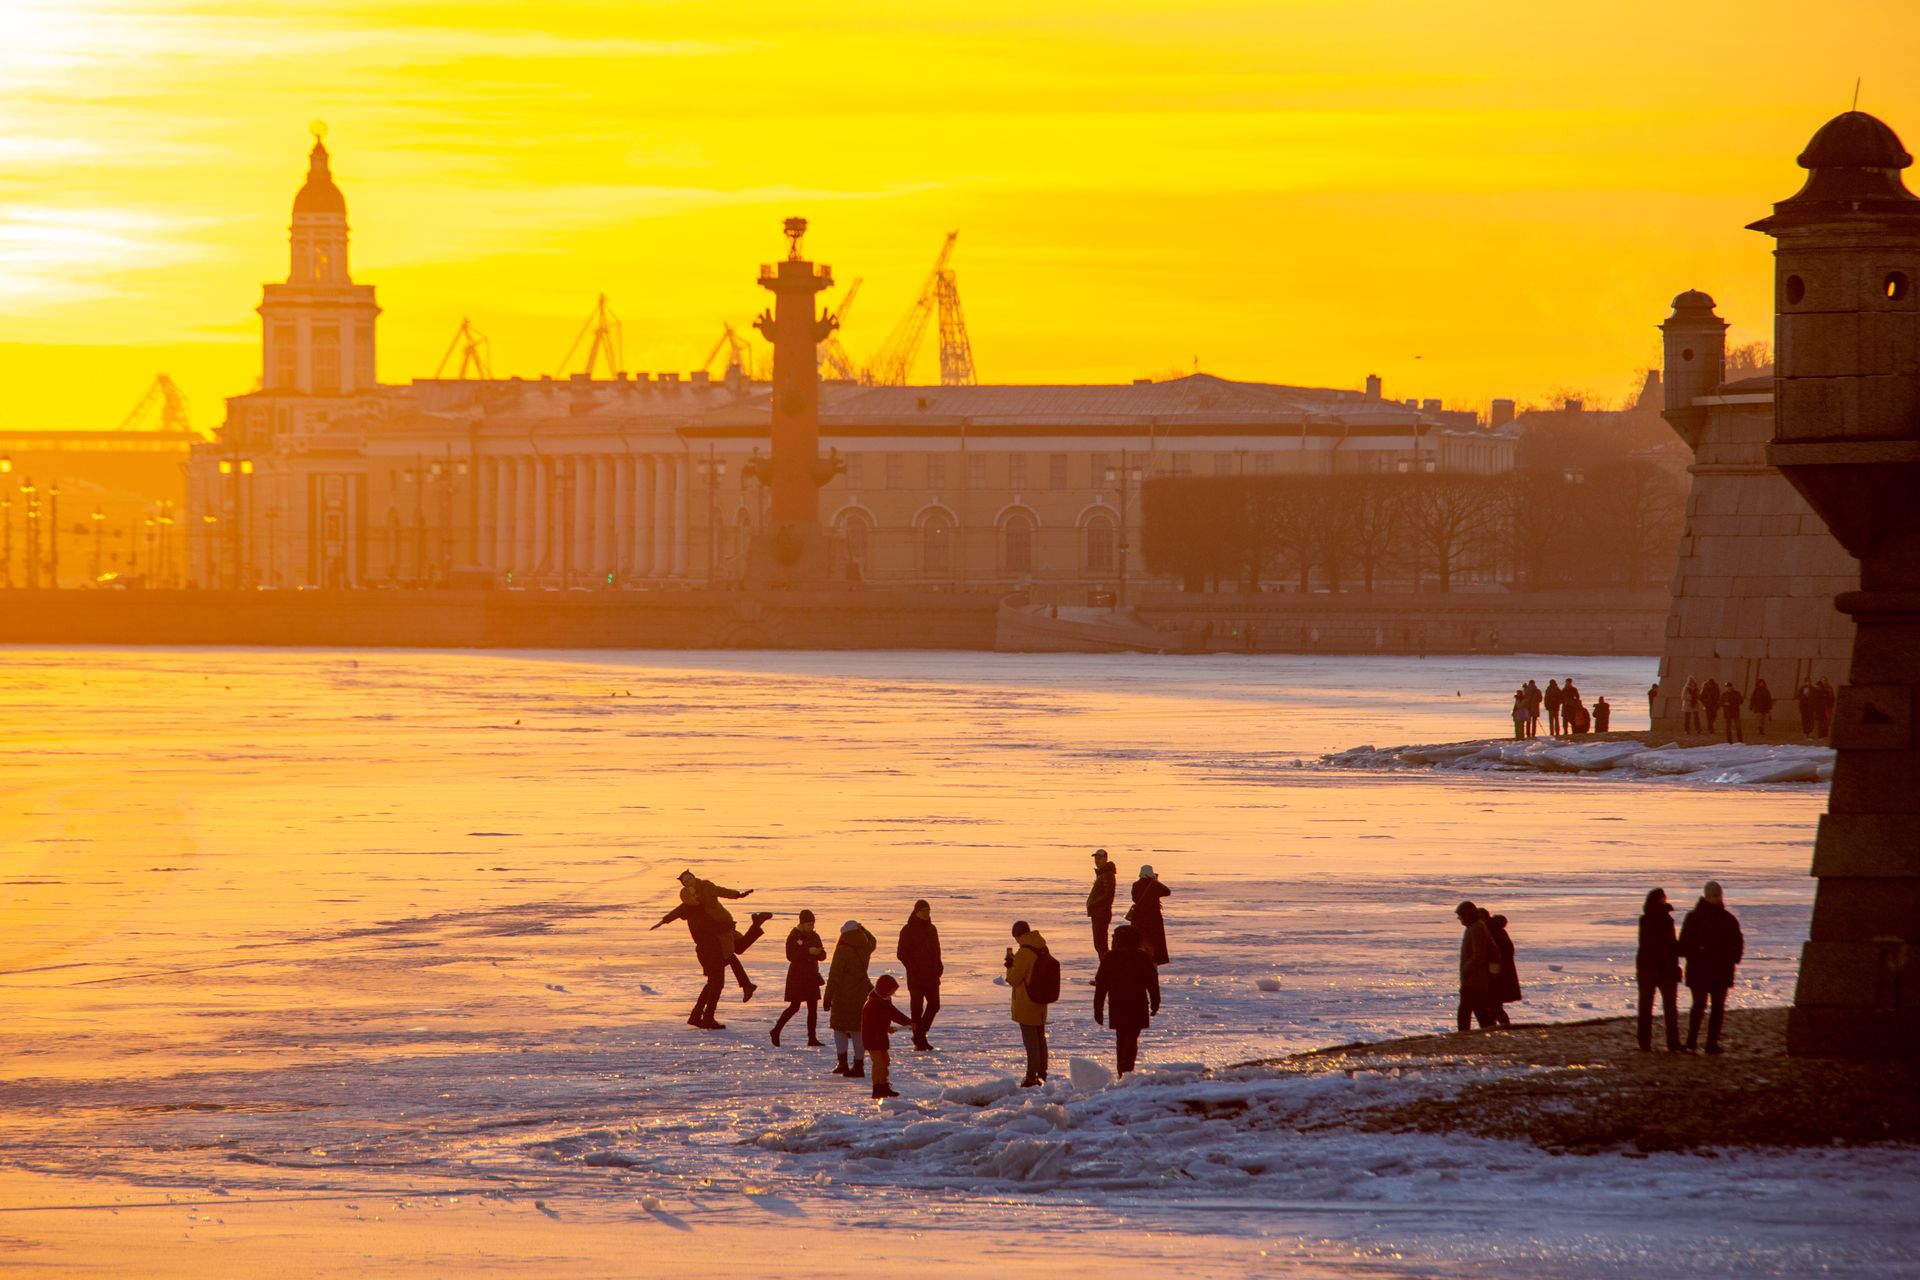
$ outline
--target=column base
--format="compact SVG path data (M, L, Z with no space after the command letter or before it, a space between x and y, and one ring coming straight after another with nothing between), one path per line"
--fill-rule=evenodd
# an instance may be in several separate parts
M756 589L819 589L850 585L845 574L845 562L840 540L816 523L783 525L773 533L754 535L748 549L743 580L745 586Z
M1790 1011L1788 1029L1788 1053L1798 1057L1858 1058L1920 1058L1920 1010L1909 1009L1795 1005Z

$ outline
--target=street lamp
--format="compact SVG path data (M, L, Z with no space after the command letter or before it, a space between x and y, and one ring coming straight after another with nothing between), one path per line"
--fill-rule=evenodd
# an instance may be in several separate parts
M720 480L727 473L727 462L715 458L715 443L710 439L706 459L695 459L706 479L709 499L707 518L709 537L709 552L707 560L707 582L710 586L714 580L718 551L717 488Z
M1120 507L1120 534L1118 546L1119 562L1116 607L1127 607L1127 579L1130 544L1128 506L1130 485L1141 477L1141 469L1130 462L1128 450L1122 449L1120 468L1107 468L1105 477L1108 483L1119 483Z
M3 519L4 532L0 537L4 542L4 548L0 552L0 560L5 566L0 572L5 588L11 589L13 585L11 577L12 558L11 541L11 525L12 489L11 482L0 482L0 519ZM0 455L0 475L9 475L14 467L10 455Z
M101 576L102 564L103 534L105 515L100 507L96 506L91 515L94 531L94 548L92 570L93 581L97 584Z
M39 525L38 491L29 476L19 488L25 503L23 515L27 536L26 563L26 585L28 589L38 589L40 572L38 531Z
M220 518L211 512L202 516L204 533L203 542L203 557L210 586L217 589L219 585L218 558L218 550L215 544L217 533L214 527Z
M58 501L61 491L56 481L49 489L49 585L50 589L59 589L59 539L60 535Z

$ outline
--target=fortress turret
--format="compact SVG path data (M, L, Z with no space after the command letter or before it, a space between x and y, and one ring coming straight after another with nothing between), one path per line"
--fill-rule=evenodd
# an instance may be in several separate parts
M1716 315L1714 300L1704 292L1690 289L1673 298L1672 313L1662 325L1664 357L1664 417L1693 449L1697 449L1708 410L1695 404L1696 399L1714 394L1724 380L1726 322Z

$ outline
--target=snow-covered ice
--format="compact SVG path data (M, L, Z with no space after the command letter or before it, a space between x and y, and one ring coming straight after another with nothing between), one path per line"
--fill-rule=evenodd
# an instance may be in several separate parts
M1425 768L1459 770L1599 774L1644 781L1669 777L1713 785L1819 784L1831 780L1834 757L1833 749L1815 744L1716 744L1682 747L1673 742L1656 748L1625 740L1576 741L1550 738L1517 739L1513 738L1379 748L1363 745L1324 755L1323 762L1333 767L1361 769Z

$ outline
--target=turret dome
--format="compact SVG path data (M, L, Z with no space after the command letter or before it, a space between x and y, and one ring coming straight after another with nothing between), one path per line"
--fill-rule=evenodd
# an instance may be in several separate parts
M346 216L346 204L343 195L333 181L329 165L329 154L322 141L317 136L310 155L310 164L307 180L296 195L293 207L293 215L309 214Z
M1817 131L1797 160L1810 173L1798 193L1775 204L1773 216L1751 225L1751 229L1770 232L1786 226L1805 225L1858 216L1907 219L1920 217L1920 200L1905 187L1900 172L1914 162L1893 130L1881 120L1864 112L1848 111L1831 119Z

